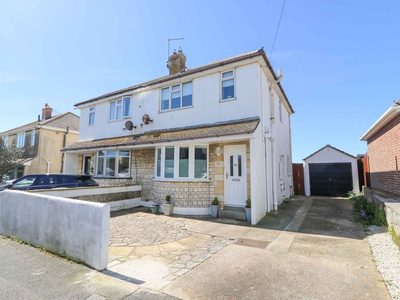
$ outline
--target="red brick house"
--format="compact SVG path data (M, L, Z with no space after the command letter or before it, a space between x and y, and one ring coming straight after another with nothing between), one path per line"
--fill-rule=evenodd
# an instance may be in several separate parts
M368 146L367 163L369 160L369 164L367 167L367 171L369 168L369 184L372 189L393 193L400 195L400 101L396 101L367 131L360 139L362 141L366 141Z

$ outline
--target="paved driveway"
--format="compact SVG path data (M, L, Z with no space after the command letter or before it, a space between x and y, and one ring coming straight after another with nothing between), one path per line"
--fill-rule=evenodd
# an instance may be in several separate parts
M268 215L256 226L250 226L243 222L239 222L206 218L184 218L150 214L143 208L113 214L111 220L109 268L105 273L145 287L160 291L182 299L391 299L379 273L375 268L363 228L353 221L351 201L343 199L307 197L295 199L280 206L279 211Z

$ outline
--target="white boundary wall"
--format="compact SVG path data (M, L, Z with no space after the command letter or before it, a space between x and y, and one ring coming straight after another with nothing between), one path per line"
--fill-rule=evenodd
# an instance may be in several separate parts
M110 205L63 198L17 191L5 190L0 193L0 234L11 237L15 237L27 243L44 248L52 252L79 260L98 270L107 268L108 258Z

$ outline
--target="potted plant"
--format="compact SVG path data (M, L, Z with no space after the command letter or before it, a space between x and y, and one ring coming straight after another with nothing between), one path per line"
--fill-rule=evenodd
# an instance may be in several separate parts
M212 202L211 201L210 210L210 215L213 217L218 217L219 207L220 207L218 198L216 196Z
M246 213L246 220L250 222L251 222L251 202L250 198L247 198L245 207Z
M159 204L155 203L150 206L150 207L153 214L157 214L159 211Z
M169 216L173 214L173 203L171 201L171 197L170 195L166 195L165 197L165 201L163 205L163 208L164 214Z

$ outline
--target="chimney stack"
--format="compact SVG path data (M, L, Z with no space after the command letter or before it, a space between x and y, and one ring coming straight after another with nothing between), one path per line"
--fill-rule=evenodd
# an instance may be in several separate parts
M52 117L52 113L53 109L46 103L44 108L42 110L42 120L44 120L48 119Z
M177 53L175 49L171 56L169 56L168 61L169 75L174 75L183 71L185 71L186 67L186 57L183 53L180 47Z

